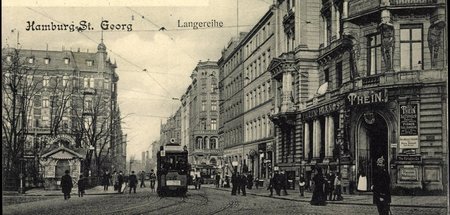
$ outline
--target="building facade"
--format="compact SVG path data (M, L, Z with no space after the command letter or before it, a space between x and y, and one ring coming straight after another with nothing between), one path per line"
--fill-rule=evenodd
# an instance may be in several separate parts
M227 175L231 175L233 171L243 170L243 165L244 153L243 149L244 137L244 117L243 112L244 108L243 93L244 72L243 65L243 50L241 43L242 39L245 37L246 33L242 32L239 37L235 37L230 40L226 48L222 52L222 57L219 59L218 64L220 68L219 81L219 91L220 95L219 104L220 109L219 142L223 149L223 156L221 162L221 166L223 177Z
M302 172L308 175L315 167L320 166L327 172L334 171L342 175L344 186L347 192L355 187L360 177L367 177L367 191L372 183L377 159L383 157L388 164L386 168L390 175L393 189L406 189L419 188L425 190L447 190L448 163L447 78L446 18L445 1L436 0L410 1L387 0L373 1L360 0L348 1L331 1L325 0L321 2L320 41L321 45L318 58L320 86L314 98L301 103L301 121L303 128L303 147Z
M301 117L300 112L303 107L301 103L305 100L312 97L318 86L318 65L316 61L319 52L319 30L317 27L320 23L320 0L294 0L280 1L275 3L273 7L276 8L275 17L275 43L274 56L270 63L268 70L271 74L272 78L272 85L271 87L273 95L272 110L270 118L274 124L275 142L274 147L275 153L274 157L275 165L274 169L285 171L291 188L295 186L295 179L300 176L301 168L301 164L304 156L303 139L303 126L300 122Z
M11 130L21 131L24 139L22 151L20 155L23 162L21 166L21 173L25 175L26 186L39 186L44 185L47 189L59 188L59 181L65 170L70 170L72 176L76 179L83 172L90 175L101 169L110 169L114 159L111 155L124 157L126 145L122 138L121 124L117 99L118 76L115 71L117 66L108 58L105 45L101 42L98 46L97 53L67 51L29 50L8 48L2 50L2 111L2 115L8 115L20 118L20 123L9 121L2 121L6 125L18 125L12 129L3 128L2 134L4 150L11 152L7 156L14 152L8 146ZM103 163L94 163L94 152L102 158ZM75 156L58 156L64 152L71 153ZM116 166L125 165L124 161L116 160ZM12 114L11 109L20 110L20 114ZM20 104L16 101L18 97L22 98ZM97 141L91 141L94 136L98 137ZM19 95L13 92L20 92Z
M218 104L219 96L218 88L219 78L217 62L208 60L203 62L200 61L193 71L191 75L192 82L182 100L182 105L187 107L183 107L186 112L188 123L183 126L185 130L184 136L189 135L188 147L189 153L189 161L191 165L193 174L208 178L215 174L219 171L218 166L218 162L222 154L218 140L219 106Z

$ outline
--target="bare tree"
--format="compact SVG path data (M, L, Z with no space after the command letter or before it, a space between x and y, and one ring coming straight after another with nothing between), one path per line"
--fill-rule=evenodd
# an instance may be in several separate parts
M121 122L121 118L117 116L118 112L111 107L111 98L108 89L98 88L91 94L84 94L77 100L78 108L74 108L74 120L75 124L74 128L74 132L79 134L78 138L81 140L83 147L91 149L87 151L84 166L84 172L87 173L92 167L97 176L99 176L104 163L108 162L108 158L110 151L110 145L113 140L113 131Z
M34 59L22 56L19 49L2 49L2 96L3 100L2 105L2 149L6 151L6 164L4 177L8 178L12 177L17 179L21 169L21 160L24 155L26 136L28 132L28 126L29 120L27 116L31 115L34 97L39 90L41 84L35 80L35 75L37 68L34 64Z
M57 136L60 132L68 129L68 121L64 120L65 118L70 119L70 101L72 96L72 92L69 86L69 80L68 76L59 77L57 76L51 80L50 84L51 88L50 103L50 136Z

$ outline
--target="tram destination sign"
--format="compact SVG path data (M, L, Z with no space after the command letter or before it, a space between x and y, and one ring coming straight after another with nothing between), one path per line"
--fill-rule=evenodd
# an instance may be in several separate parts
M403 136L411 136L418 135L418 105L416 104L408 104L404 105L400 105L400 135Z

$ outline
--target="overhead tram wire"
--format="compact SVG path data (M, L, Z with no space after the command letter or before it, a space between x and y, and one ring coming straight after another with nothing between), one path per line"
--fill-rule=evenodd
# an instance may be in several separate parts
M148 73L146 69L141 67L138 65L125 58L119 54L115 52L109 48L107 48L109 52L110 52L117 56L123 60L131 65L132 65L143 71L145 71L148 76L154 81L170 96L172 96L170 91L169 91L160 83L152 76ZM64 23L51 17L47 14L36 10L29 7L26 8L45 17L60 24L64 24ZM96 44L99 42L91 38L82 32L77 32L79 33L88 39Z

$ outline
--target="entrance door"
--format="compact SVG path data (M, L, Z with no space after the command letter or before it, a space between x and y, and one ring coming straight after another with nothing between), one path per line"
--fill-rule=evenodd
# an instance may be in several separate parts
M376 162L378 158L383 157L387 164L388 158L388 130L386 122L379 114L375 113L367 113L362 117L359 130L358 137L358 174L362 175L367 177L367 189L368 191L372 183L373 172L377 169Z

